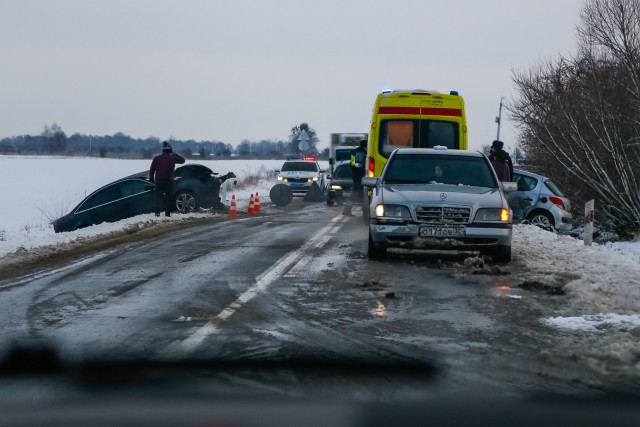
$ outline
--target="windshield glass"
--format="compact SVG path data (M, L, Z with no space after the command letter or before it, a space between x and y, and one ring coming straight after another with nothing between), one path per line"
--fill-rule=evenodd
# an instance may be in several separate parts
M432 148L436 146L443 146L450 149L459 148L459 125L455 122L449 121L423 120L390 119L381 121L380 138L379 150L381 155L388 156L394 149L403 147L420 148Z
M292 171L318 172L318 165L314 162L300 162L285 162L282 167L281 171L285 172Z
M383 177L384 182L388 184L431 184L435 183L496 188L497 184L494 179L489 165L482 157L434 155L400 154L393 157L389 163Z
M336 178L353 178L353 171L350 165L344 164L342 164L335 169L334 176Z

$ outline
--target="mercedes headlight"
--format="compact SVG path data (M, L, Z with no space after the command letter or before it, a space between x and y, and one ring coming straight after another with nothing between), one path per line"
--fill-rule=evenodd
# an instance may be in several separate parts
M407 221L411 219L410 211L407 206L399 205L388 205L382 204L376 206L375 211L376 217L380 218L396 220L402 220Z
M478 210L475 216L475 222L503 222L507 223L510 222L510 212L508 209L490 208L484 208Z

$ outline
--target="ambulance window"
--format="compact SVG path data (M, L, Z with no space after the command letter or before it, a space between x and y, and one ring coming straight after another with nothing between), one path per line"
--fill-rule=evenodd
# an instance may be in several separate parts
M417 121L413 120L386 120L382 122L379 147L380 153L386 157L396 148L401 147L413 147L416 130Z
M459 148L458 137L458 126L456 122L431 121L423 120L421 124L420 141L420 147L427 148L431 148L437 146L445 146L451 149L455 149Z

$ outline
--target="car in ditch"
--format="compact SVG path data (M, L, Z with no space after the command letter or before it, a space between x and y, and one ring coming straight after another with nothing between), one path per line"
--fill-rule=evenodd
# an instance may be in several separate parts
M55 232L66 232L106 222L113 222L154 211L154 188L148 178L148 171L144 171L117 180L102 187L93 192L83 200L67 214L53 221L52 224ZM174 210L181 213L187 213L203 209L218 209L222 210L226 208L221 202L219 195L221 184L229 178L235 178L235 174L231 172L225 175L215 174L212 170L205 166L197 164L188 164L175 169L174 185L172 197Z
M555 182L551 178L528 171L514 168L513 179L517 186L517 190L509 193L507 198L513 213L514 222L527 222L545 229L552 229L562 232L567 232L573 228L570 200L566 197Z
M389 248L451 250L458 251L477 251L490 256L497 262L507 262L511 260L512 219L505 192L515 190L516 183L500 183L487 157L480 152L463 150L449 150L444 147L432 148L400 148L393 151L379 178L363 178L363 186L373 189L369 213L368 257L373 258L383 258Z

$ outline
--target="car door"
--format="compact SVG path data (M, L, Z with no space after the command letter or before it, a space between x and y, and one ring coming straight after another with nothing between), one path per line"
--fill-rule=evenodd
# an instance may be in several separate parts
M81 227L91 225L99 224L103 222L109 222L117 220L119 215L118 213L119 207L117 201L121 199L122 195L119 183L113 183L98 190L93 194L87 198L87 200L78 207L75 214L78 219L78 223Z
M519 222L525 219L528 214L539 199L538 182L536 178L516 172L514 172L513 180L517 185L517 191L509 192L507 195L507 201L513 213L514 222Z
M117 212L117 220L132 217L138 215L152 212L154 209L154 193L153 188L147 181L135 179L123 181L119 183L121 195L121 199L115 201Z

